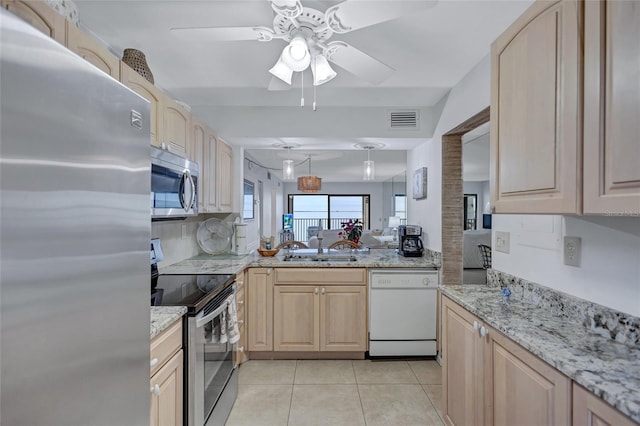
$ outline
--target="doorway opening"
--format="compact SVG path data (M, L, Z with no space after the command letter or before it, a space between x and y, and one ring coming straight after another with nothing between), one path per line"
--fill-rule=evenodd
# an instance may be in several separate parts
M465 210L463 184L462 148L463 144L463 135L488 122L490 118L489 106L482 111L468 119L442 136L442 285L449 285L461 284L463 280L463 233L465 222Z

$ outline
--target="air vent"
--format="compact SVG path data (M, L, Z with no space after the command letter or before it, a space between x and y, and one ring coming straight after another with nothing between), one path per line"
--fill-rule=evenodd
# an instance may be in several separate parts
M419 128L418 124L419 114L417 110L403 110L399 111L391 111L389 121L389 129L417 129Z

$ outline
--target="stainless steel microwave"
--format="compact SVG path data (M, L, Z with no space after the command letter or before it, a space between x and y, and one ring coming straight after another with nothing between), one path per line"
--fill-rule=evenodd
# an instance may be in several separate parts
M151 146L151 216L153 220L181 219L192 216L198 216L198 190L199 168L198 164L172 152Z

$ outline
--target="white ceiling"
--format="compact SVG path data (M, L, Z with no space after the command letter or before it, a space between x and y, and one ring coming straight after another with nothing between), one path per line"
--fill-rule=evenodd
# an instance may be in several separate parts
M396 70L387 80L376 87L335 66L338 77L317 89L319 113L301 113L299 74L294 75L293 90L267 91L271 78L268 70L275 63L285 43L280 39L269 42L241 41L214 42L203 39L197 42L186 41L168 29L176 27L272 26L274 13L266 0L199 1L179 0L148 0L128 1L74 0L78 7L81 27L91 32L120 57L124 48L132 47L144 51L157 85L176 98L190 105L194 114L214 128L229 143L245 147L253 157L271 167L281 167L281 158L267 150L280 149L273 144L297 144L302 158L306 152L322 150L336 151L312 161L317 174L335 176L338 181L347 181L338 176L345 167L335 158L362 159L367 155L354 145L370 142L385 145L375 156L378 180L384 180L402 171L393 166L398 161L395 154L388 154L390 167L386 167L383 152L410 149L430 138L440 112L443 98L490 50L490 43L530 5L532 1L439 0L434 7L394 20L344 34L334 34L330 41L343 40ZM361 117L379 117L390 108L409 108L427 111L421 131L392 133L363 124ZM305 73L305 111L310 111L313 96L310 71ZM340 1L302 0L302 5L323 11ZM352 115L357 118L349 130L349 119L338 128L332 125L338 118ZM371 6L399 1L372 0ZM295 117L297 126L287 126L288 117ZM242 117L252 121L248 127Z

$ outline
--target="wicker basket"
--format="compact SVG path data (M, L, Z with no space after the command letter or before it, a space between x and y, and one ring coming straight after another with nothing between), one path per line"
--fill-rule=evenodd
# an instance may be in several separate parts
M154 77L147 64L145 54L137 49L126 48L123 53L122 61L151 83L154 84Z
M267 257L271 257L276 255L279 251L279 249L273 249L269 250L263 249L258 249L259 254L262 256Z

